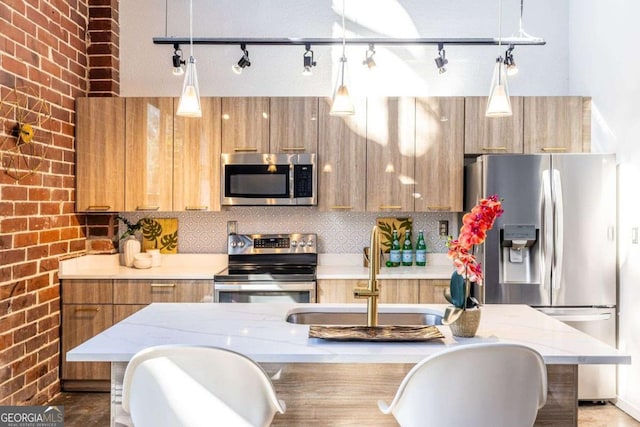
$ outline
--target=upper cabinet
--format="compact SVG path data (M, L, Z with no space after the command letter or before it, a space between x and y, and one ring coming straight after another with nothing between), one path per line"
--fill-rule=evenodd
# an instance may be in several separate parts
M339 117L329 115L331 99L321 99L319 105L318 175L318 206L321 211L365 211L367 141L366 143L367 102L364 98L354 99L356 114L352 116Z
M173 139L173 98L162 98L126 98L126 124L125 199L125 211L173 211L172 199Z
M270 109L270 99L265 97L224 97L221 102L222 123L221 128L222 146L221 153L253 152L262 153L269 153Z
M269 153L318 153L318 98L312 97L278 97L270 99L270 140Z
M465 97L465 114L463 119L465 132L464 141L464 154L477 155L484 154L523 153L523 97L510 97L513 115L509 117L489 118L485 116L487 97Z
M202 117L198 119L174 116L173 161L173 209L177 211L190 211L194 210L211 211L220 211L220 203L221 103L220 98L201 97ZM177 110L177 98L173 104Z
M414 195L415 211L419 212L430 211L437 211L458 212L463 210L464 133L464 97L429 97L416 99L416 123L415 182Z
M125 164L125 102L123 98L78 98L76 102L76 163L76 211L81 212L116 212L124 210Z
M590 127L591 105L590 98L576 97L526 97L524 103L524 153L537 153L590 152Z
M415 113L416 106L415 99L411 97L401 98L383 98L377 97L367 99L366 137L367 141L366 157L367 161L366 186L366 211L397 211L402 212L413 211L414 207L413 195L416 118Z

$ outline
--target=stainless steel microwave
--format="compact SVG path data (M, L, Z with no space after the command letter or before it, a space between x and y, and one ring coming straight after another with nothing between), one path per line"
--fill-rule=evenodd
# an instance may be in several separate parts
M303 153L293 154L230 153L221 155L221 205L317 205L317 175L316 154Z

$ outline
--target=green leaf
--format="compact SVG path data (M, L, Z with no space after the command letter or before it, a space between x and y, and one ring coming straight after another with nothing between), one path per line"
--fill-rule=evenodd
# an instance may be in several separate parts
M163 236L160 240L160 244L161 242L162 249L171 250L175 249L177 246L178 242L177 231L176 232Z
M465 304L465 279L460 275L456 272L454 272L451 277L450 284L450 295L451 299L450 302L455 306L459 308L463 308Z

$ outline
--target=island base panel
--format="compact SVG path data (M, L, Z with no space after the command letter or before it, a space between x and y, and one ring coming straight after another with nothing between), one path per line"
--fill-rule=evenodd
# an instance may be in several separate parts
M276 414L272 426L290 426L294 425L317 426L398 426L393 416L381 414L377 406L377 400L382 399L389 403L393 398L398 386L413 364L368 364L292 363L283 364L271 363L260 364L272 378L278 397L286 402L286 414ZM548 377L548 392L547 403L538 413L535 426L558 427L577 426L577 384L578 372L577 365L547 365ZM127 363L115 361L112 365L111 410L111 427L123 425L117 421L126 417L121 408L122 380Z

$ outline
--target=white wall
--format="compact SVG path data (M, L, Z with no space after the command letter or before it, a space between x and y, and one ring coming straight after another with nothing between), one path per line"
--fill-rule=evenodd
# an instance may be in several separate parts
M353 94L407 95L482 95L487 94L496 57L505 51L495 46L445 46L449 63L449 73L439 76L434 63L437 46L376 46L377 69L372 74L362 64L367 46L346 46ZM303 46L248 46L252 65L241 75L234 74L230 68L242 56L239 46L194 46L202 96L279 96L286 95L331 96L341 47L312 46L318 64L312 76L301 76ZM347 37L423 37L427 38L498 37L498 0L458 0L451 2L432 0L345 0ZM121 96L179 96L183 78L171 75L172 45L152 45L152 38L170 36L189 37L188 0L174 0L163 0L126 0L120 2ZM284 0L260 1L238 0L194 0L194 37L342 37L341 20L342 2L338 0ZM518 95L555 95L568 93L568 35L566 29L568 17L568 0L536 0L525 3L524 28L530 34L545 38L547 46L524 46L515 48L515 58L522 71L511 83L511 93ZM520 12L520 0L503 0L502 36L517 35ZM188 55L188 46L181 47Z
M637 188L640 177L640 118L637 103L640 93L640 58L637 54L637 44L640 39L640 28L637 19L640 14L640 2L624 0L570 0L570 90L574 93L590 93L593 98L593 143L594 151L616 151L619 165L618 235L619 239L619 310L620 314L619 331L619 347L633 356L632 366L619 366L619 395L618 406L640 420L640 310L637 305L640 301L640 246L631 242L632 227L640 227L640 201Z

